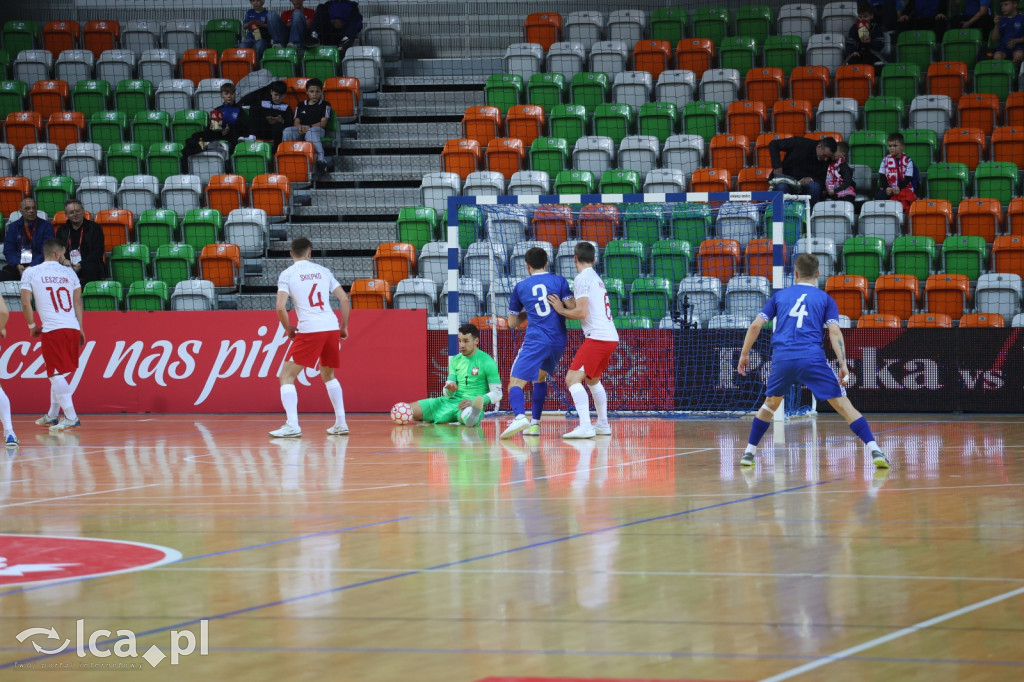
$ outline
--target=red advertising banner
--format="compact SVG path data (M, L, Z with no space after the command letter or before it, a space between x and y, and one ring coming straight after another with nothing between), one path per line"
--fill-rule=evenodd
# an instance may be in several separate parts
M281 411L277 376L290 343L272 311L168 312L86 312L85 327L88 341L81 355L79 369L71 379L78 411L85 413L131 412L136 413L252 413ZM342 343L342 366L337 373L345 392L346 409L351 412L386 412L397 401L427 394L427 342L425 310L356 310L351 314L349 339ZM7 326L7 337L0 342L0 379L16 413L41 413L49 404L49 384L45 375L39 340L30 338L21 313L14 312ZM316 370L307 370L297 381L302 412L331 412L331 405Z

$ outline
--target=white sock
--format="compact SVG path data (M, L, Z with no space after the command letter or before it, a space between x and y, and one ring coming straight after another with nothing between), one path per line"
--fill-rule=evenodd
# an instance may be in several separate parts
M876 450L880 450L880 449L875 441L871 441L865 445L868 447L869 452L872 452Z
M757 447L759 446L753 445L748 443L745 450L745 455L746 453L755 454L756 456Z
M5 434L14 434L11 412L11 406L9 398L4 391L0 387L0 419L2 422Z
M78 418L72 400L72 392L70 386L63 375L58 375L51 378L51 387L67 419L75 422Z
M589 398L587 392L582 383L572 385L569 389L570 394L580 419L580 426L588 428L591 427Z
M346 421L345 411L343 399L343 392L339 382L336 378L324 383L335 411L336 419L335 425L344 425Z
M285 384L280 387L281 401L286 413L286 423L291 426L298 428L297 406L298 403L297 392L293 384Z
M608 424L607 405L607 393L602 383L599 381L590 387L590 391L593 398L597 416L597 423L603 426Z
M531 418L531 425L535 425L540 423L540 420Z
M50 398L51 402L47 414L50 419L54 419L58 417L60 413L60 404L53 386L51 382Z

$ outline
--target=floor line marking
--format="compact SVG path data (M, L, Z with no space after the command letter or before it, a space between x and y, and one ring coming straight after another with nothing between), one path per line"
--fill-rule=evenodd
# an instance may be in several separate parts
M27 501L5 504L0 505L0 509L57 501L68 499L126 491L165 485L165 483L152 483L150 484L145 484L106 490L97 491L47 498L32 499Z

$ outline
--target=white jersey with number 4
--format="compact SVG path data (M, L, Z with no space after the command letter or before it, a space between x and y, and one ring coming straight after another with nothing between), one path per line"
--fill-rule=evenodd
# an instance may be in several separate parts
M307 333L340 330L338 316L332 309L330 303L331 293L341 285L327 268L308 260L301 260L284 270L279 276L278 291L285 292L291 296L298 318L297 333Z
M618 342L619 338L612 319L611 309L606 289L603 280L592 267L587 267L574 278L573 294L575 299L588 298L588 315L580 321L585 338L601 341L613 341Z
M20 284L20 289L30 291L34 294L35 306L40 317L44 333L59 329L81 329L74 308L74 291L81 288L80 280L74 270L55 261L45 261L41 264L25 269Z

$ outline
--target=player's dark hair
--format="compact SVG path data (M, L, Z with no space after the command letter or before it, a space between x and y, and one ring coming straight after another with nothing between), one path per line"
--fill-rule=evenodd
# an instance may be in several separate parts
M278 80L270 83L268 87L270 91L283 95L287 93L287 84L283 81Z
M548 264L548 258L546 250L540 247L532 247L525 253L525 261L533 269L537 270L545 268Z
M295 255L301 257L307 256L311 253L312 247L312 243L308 238L302 237L297 237L290 243L290 251Z
M473 336L477 341L479 338L479 331L475 324L467 323L462 325L458 329L459 334L467 335L466 334Z
M579 262L593 264L596 259L596 251L594 245L588 241L579 241L574 248L574 255Z
M63 242L55 238L52 238L45 241L43 247L44 257L49 257L66 248Z
M819 142L822 146L830 152L834 154L837 148L837 142L833 137L829 136L821 139Z
M221 85L220 90L221 94L226 93L235 94L236 88L234 84L230 82Z
M849 144L846 142L838 142L837 145L837 150L836 150L838 154L845 157L849 155Z
M802 279L807 279L812 277L818 272L819 266L818 258L814 254L805 252L798 255L794 261L794 268L798 277Z

